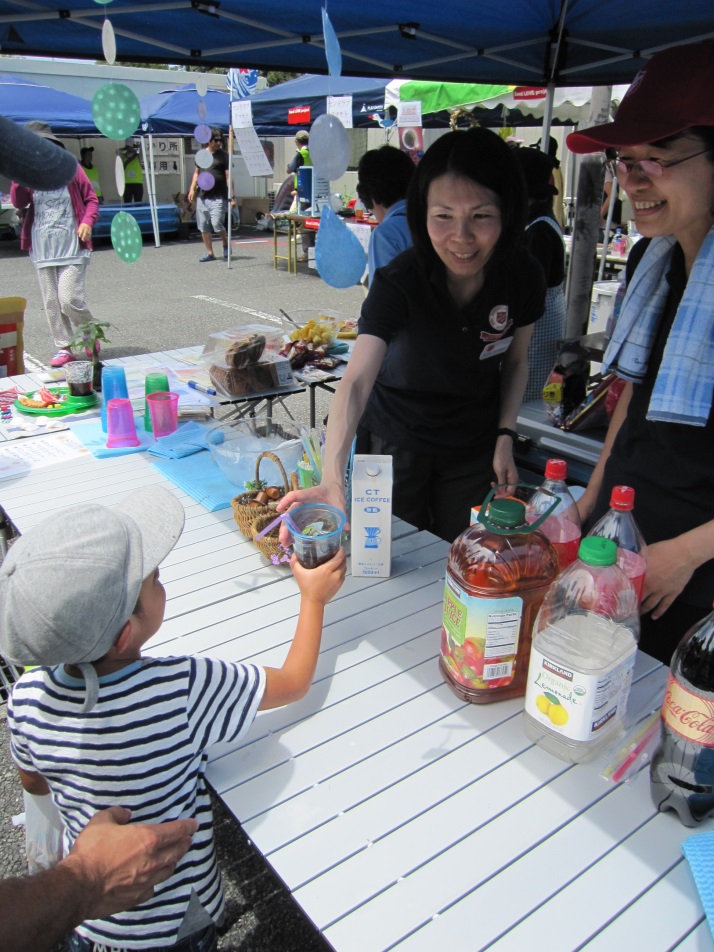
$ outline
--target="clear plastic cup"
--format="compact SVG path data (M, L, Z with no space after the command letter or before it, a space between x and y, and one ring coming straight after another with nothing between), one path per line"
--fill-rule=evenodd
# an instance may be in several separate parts
M64 368L65 375L70 395L77 397L83 397L90 396L93 392L93 364L89 361L73 361L66 364Z
M170 392L156 392L147 394L146 399L149 408L153 433L156 438L168 435L176 431L178 427L178 404L179 394Z
M135 421L131 401L126 398L113 398L107 402L107 448L135 447L139 445L140 441L137 436Z
M164 371L154 371L146 374L145 383L145 395L156 392L169 392L169 387L167 375ZM148 401L145 403L144 422L144 427L146 432L152 432L152 424Z
M104 366L102 369L102 392L100 412L103 432L107 432L107 413L106 409L107 403L110 399L121 398L128 398L128 392L125 371L123 367L111 366Z
M290 510L286 520L293 538L293 548L300 564L306 568L315 568L332 558L339 550L342 532L345 524L345 514L335 507L326 504L308 503Z

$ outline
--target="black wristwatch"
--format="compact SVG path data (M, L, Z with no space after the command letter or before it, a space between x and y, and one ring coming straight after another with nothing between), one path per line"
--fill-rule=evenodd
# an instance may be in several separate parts
M497 436L510 436L514 444L518 437L518 433L514 430L506 427L502 427L497 429Z

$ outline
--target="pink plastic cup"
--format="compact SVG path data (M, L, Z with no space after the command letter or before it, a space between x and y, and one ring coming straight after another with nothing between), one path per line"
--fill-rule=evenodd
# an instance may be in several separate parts
M139 445L140 441L137 436L136 426L131 401L126 398L112 398L107 403L107 448L135 447Z
M156 392L145 395L149 409L154 436L158 438L175 432L178 427L178 403L179 395L172 392Z

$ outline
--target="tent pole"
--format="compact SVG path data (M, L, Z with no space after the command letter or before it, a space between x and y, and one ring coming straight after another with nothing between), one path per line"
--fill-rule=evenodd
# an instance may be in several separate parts
M615 205L618 197L619 187L617 180L614 176L611 191L603 238L603 247L598 272L598 281L602 281L606 262L606 257L609 245L609 238Z
M232 119L233 84L231 82L229 110L228 155L229 159L228 168L229 173L228 178L228 211L227 232L228 250L227 267L231 269L232 245L231 241L232 233L232 210L233 188L233 145L234 141Z
M141 136L142 157L144 165L146 183L147 187L155 244L156 248L160 246L158 227L157 221L155 217L152 197L154 180L153 155L153 149L150 148L148 156L147 153L145 137ZM149 139L151 145L152 139L150 134Z
M549 149L549 143L550 131L552 120L554 101L555 86L553 82L547 83L547 92L544 113L541 137L541 150L547 154Z

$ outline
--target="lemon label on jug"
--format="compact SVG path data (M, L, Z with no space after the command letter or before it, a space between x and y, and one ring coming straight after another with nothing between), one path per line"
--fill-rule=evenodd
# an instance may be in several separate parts
M599 732L615 718L623 715L630 687L635 657L634 651L620 663L600 674L585 674L555 661L532 648L524 709L536 721L550 730L574 741L589 741L599 736Z
M442 658L451 675L461 684L470 688L489 690L510 684L515 674L514 663L517 654L524 600L518 596L495 599L470 595L454 583L453 579L446 577L442 622Z

